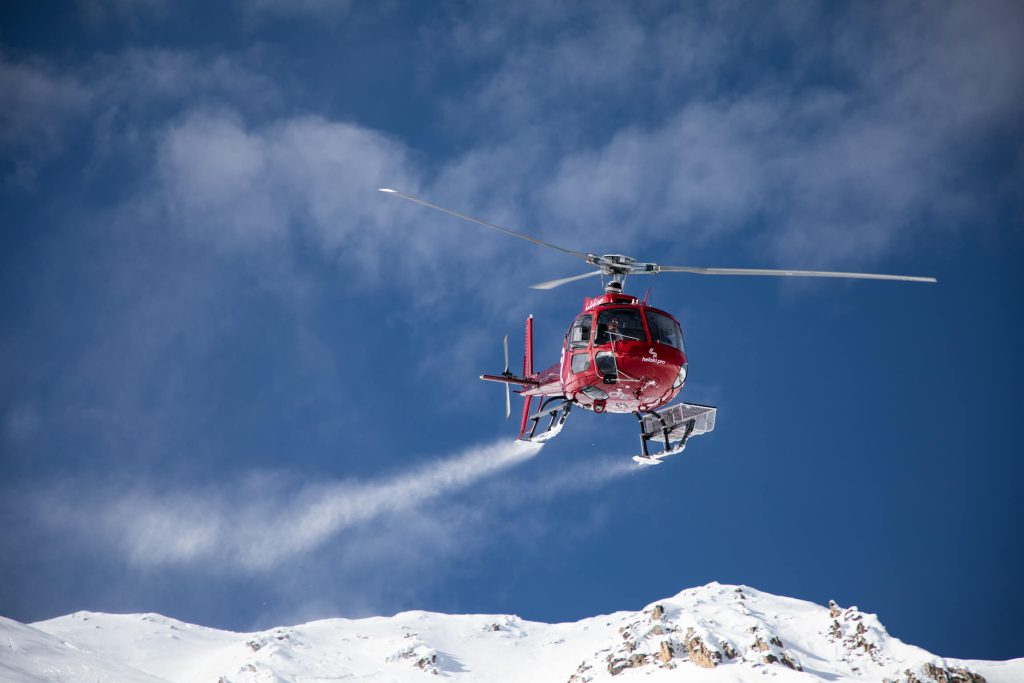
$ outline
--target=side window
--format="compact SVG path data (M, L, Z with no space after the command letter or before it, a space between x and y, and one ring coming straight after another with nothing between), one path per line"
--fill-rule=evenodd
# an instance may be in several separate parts
M592 316L588 315L584 315L576 320L570 329L569 338L570 349L588 348L591 336Z
M584 372L590 369L591 365L589 353L578 353L572 356L571 369L573 373L579 373Z
M648 325L652 337L652 341L669 345L681 350L683 350L683 341L681 331L677 323L667 316L648 310L646 313Z

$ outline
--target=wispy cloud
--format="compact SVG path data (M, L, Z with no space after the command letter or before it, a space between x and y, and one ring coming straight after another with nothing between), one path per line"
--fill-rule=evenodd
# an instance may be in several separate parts
M998 2L983 6L950 5L939 10L913 3L848 9L839 22L815 4L737 12L730 9L665 11L655 21L600 2L579 11L537 8L526 35L519 35L505 10L488 4L450 29L465 54L484 53L499 62L479 88L450 103L449 115L487 139L502 130L527 160L534 145L550 150L552 175L523 174L542 189L532 192L532 207L545 223L560 225L565 234L635 251L648 238L706 246L738 232L748 234L751 254L736 254L743 266L761 262L798 267L837 265L869 266L902 250L919 235L955 233L992 203L984 195L1006 193L1005 187L971 188L962 169L971 167L971 148L986 137L1020 129L1024 83L1019 36L1024 16L1014 3ZM629 125L611 125L607 110L628 112ZM1020 181L1019 162L1007 171ZM650 109L632 110L634 101Z
M93 92L75 75L61 73L40 61L14 62L0 56L0 161L13 162L14 168L0 167L10 181L22 186L31 186L40 165L57 154L62 143L65 130L79 117L87 111L93 102Z

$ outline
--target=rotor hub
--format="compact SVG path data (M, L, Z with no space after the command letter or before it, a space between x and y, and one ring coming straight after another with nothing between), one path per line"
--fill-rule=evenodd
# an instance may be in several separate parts
M652 274L658 272L658 268L656 264L638 262L635 258L620 254L607 254L599 256L590 254L587 260L599 269L603 277L608 279L605 284L605 291L611 293L622 293L626 276L633 274Z

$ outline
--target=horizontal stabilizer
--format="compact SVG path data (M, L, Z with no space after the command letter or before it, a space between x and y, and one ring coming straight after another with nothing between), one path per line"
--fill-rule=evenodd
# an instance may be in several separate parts
M524 378L516 377L513 375L491 375L486 374L480 375L480 379L487 381L499 382L499 383L523 385L533 387L540 386L540 382L535 380Z

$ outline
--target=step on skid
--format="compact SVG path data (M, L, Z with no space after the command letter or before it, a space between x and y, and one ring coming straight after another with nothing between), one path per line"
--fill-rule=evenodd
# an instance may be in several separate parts
M633 413L639 422L642 454L634 456L633 460L641 464L659 464L664 458L682 452L691 437L708 433L714 430L717 407L696 404L680 403L657 411L637 411ZM662 451L652 453L648 445L651 439L662 443Z

